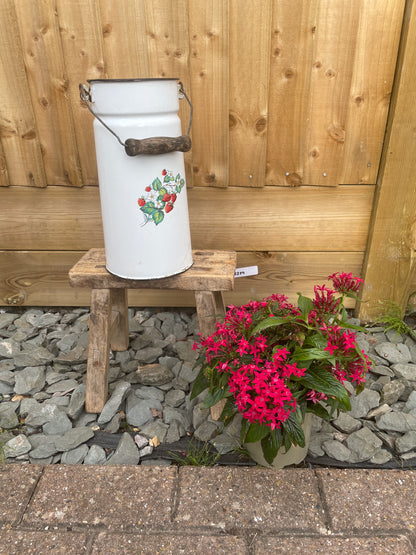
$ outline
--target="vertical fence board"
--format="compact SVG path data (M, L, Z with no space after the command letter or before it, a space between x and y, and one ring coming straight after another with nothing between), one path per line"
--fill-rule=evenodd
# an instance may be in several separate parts
M149 77L170 77L179 78L183 84L186 92L190 96L189 55L188 0L161 0L157 2L146 0L145 4L149 73ZM189 119L189 106L184 98L180 103L180 114L183 135L187 132ZM184 154L187 186L192 187L192 152Z
M108 78L137 78L149 76L145 20L145 8L142 0L118 0L114 2L107 0L100 0L99 6L101 23L103 35L103 48L106 72Z
M2 147L1 140L0 142L0 186L8 186L10 183L8 174L6 157Z
M397 79L394 87L386 139L383 152L377 192L363 274L365 285L362 292L362 298L367 302L360 305L359 316L364 320L371 320L385 309L379 301L391 301L399 304L401 308L405 309L414 279L416 266L416 223L415 219L416 207L416 188L415 184L416 166L416 85L415 78L416 56L416 7L414 3L408 3L399 56Z
M319 185L337 186L340 180L346 129L346 107L350 92L360 4L360 0L350 0L334 3L329 0L321 0L318 5L315 22L311 30L313 37L313 70L311 76L309 96L310 100L308 117L307 148L304 153L304 182Z
M189 4L190 69L191 77L191 89L194 106L193 139L193 185L224 187L228 187L229 147L229 117L228 78L229 58L228 1L216 0L192 0Z
M96 0L72 0L68 2L64 0L56 0L58 17L59 22L66 69L69 82L68 92L72 107L77 142L84 184L89 185L97 184L97 174L92 122L92 117L80 99L79 94L79 84L87 79L96 79L106 77L103 58L102 39L102 33Z
M53 7L54 3L49 0L31 0L30 4L21 0L14 0L17 13L23 50L23 55L38 129L42 144L42 151L46 176L48 184L82 186L82 180L81 171L76 144L71 108L66 96L68 84L65 72L57 19Z
M317 0L306 2L287 0L274 0L273 5L269 97L269 116L266 185L300 185L305 182L303 164L309 104L310 70L313 61L312 52L313 35L312 30L314 25Z
M230 129L230 185L263 187L265 180L267 141L268 89L269 79L271 22L271 0L230 0L230 73L229 90L230 113L229 117Z
M7 164L10 181L15 184L42 187L46 186L46 180L43 163L39 133L35 119L25 72L17 19L13 0L1 0L0 5L0 122L2 148L7 159Z
M360 3L358 11L359 17L357 40L353 62L353 72L350 95L348 100L343 161L340 182L344 184L376 183L382 147L382 137L385 129L390 101L390 96L395 69L405 1L401 0L390 2L383 0L371 0Z

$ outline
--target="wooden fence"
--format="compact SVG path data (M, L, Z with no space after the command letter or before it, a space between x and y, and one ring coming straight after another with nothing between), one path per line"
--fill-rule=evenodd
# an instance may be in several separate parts
M404 306L413 284L416 129L415 103L416 17L413 2L374 0L89 0L1 0L0 5L0 304L49 305L83 305L89 303L88 292L69 288L67 271L86 249L103 245L92 119L79 97L78 84L97 78L179 77L193 101L192 151L185 156L193 248L238 250L238 266L259 265L259 275L236 280L236 290L227 297L227 302L242 302L278 291L293 298L298 290L311 294L312 286L334 271L351 271L367 278L361 317L370 318L378 311L378 300L391 299ZM149 291L131 294L130 304L140 306L184 306L193 304L193 295ZM180 112L183 123L189 118L186 105Z

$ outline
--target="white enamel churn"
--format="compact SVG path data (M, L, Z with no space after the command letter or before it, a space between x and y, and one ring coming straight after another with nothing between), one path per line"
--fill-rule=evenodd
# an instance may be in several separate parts
M192 106L181 84L177 79L99 79L87 81L89 85L80 84L81 98L94 115L94 132L107 269L112 273L123 278L140 279L162 278L183 272L193 264L192 256L183 153L191 149L189 133L191 121L187 135L181 135L181 123L178 115L179 99L185 97L191 108L192 120Z

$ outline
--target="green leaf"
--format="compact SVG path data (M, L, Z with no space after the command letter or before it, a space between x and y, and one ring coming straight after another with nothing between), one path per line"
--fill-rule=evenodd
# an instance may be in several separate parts
M283 441L286 453L287 453L292 445L292 443L287 433L283 433Z
M167 189L163 187L159 190L158 200L162 200L164 195L167 193Z
M309 368L305 376L298 380L303 386L336 398L345 410L352 410L348 393L344 386L328 371Z
M175 179L177 183L178 182L180 181L180 173L178 173Z
M299 445L301 447L305 447L305 438L302 426L298 421L296 412L292 412L287 420L282 423L283 428L290 440L291 444L295 445Z
M330 360L336 358L330 356L329 352L318 348L312 348L308 349L302 348L303 349L296 350L292 356L292 360L298 362L306 361L311 360Z
M161 188L162 184L159 178L157 178L152 182L152 186L154 190L159 190Z
M164 218L164 214L162 211L158 210L152 214L152 216L153 220L156 225L160 224L163 220Z
M209 381L206 377L203 368L201 368L194 382L191 393L190 399L192 400L210 386Z
M302 294L298 292L298 306L301 311L303 316L307 317L309 313L313 310L313 303L311 299L302 295Z
M249 423L247 419L243 418L241 422L240 440L241 444L244 444L245 438L247 432L248 426L249 428Z
M288 318L278 317L270 317L265 319L255 326L255 327L252 332L254 336L255 335L262 331L269 328L278 326L282 324L287 323L290 321Z
M228 398L219 419L221 421L232 418L238 411L235 404L234 400L232 397Z
M185 181L184 179L180 179L180 185L182 189L183 185L184 187Z
M202 408L209 408L213 406L227 395L227 390L222 388L216 388L210 391L209 391L202 405Z
M359 331L365 333L367 333L368 330L365 328L361 326L351 324L347 322L344 319L339 322L339 325L344 328Z
M140 208L144 213L148 214L153 215L156 210L155 206L153 202L147 202L145 205Z
M267 436L261 440L261 444L263 455L266 461L271 465L276 456L278 451L282 445L283 439L282 433L280 429L275 429Z
M265 437L270 433L271 429L269 426L263 425L253 421L250 425L244 440L245 443L250 443L262 440Z
M330 418L328 411L321 405L321 404L318 403L314 404L310 407L308 407L308 411L325 420L329 420Z

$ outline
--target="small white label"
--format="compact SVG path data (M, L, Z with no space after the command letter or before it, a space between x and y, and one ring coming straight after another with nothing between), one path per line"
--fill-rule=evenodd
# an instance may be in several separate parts
M235 271L234 277L236 278L241 277L245 277L249 276L258 275L258 266L249 266L251 267L237 268Z

